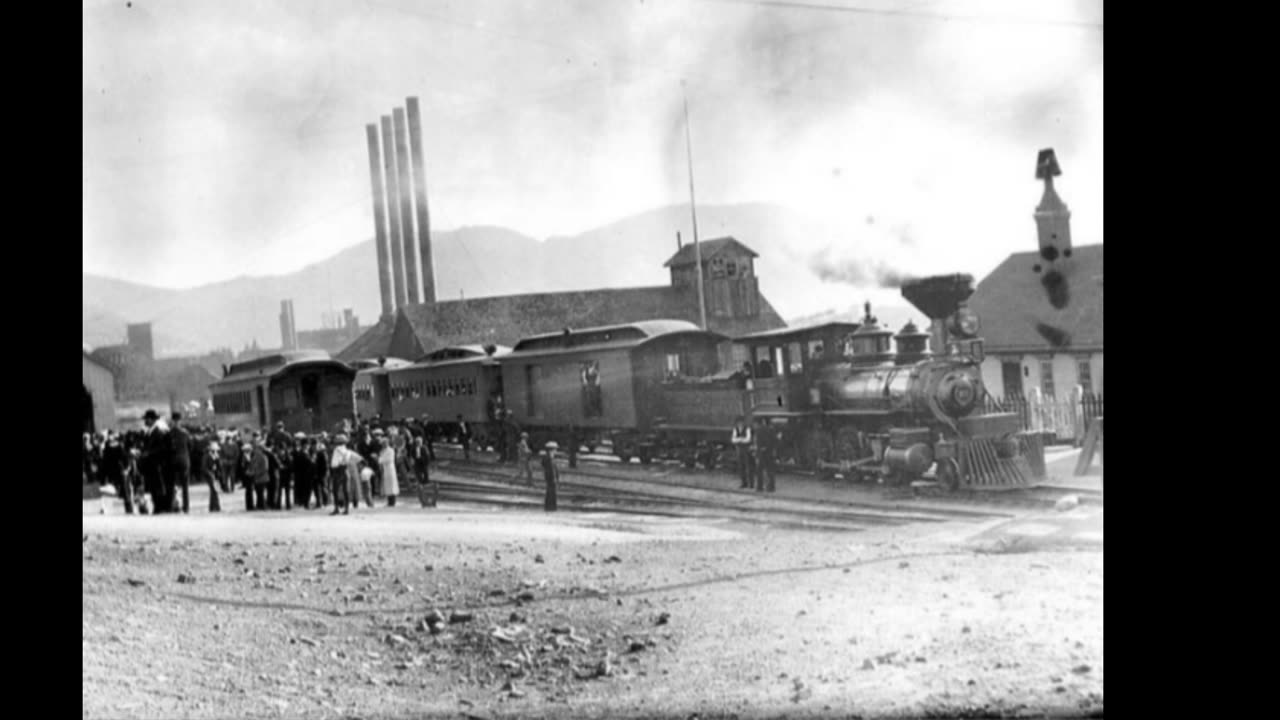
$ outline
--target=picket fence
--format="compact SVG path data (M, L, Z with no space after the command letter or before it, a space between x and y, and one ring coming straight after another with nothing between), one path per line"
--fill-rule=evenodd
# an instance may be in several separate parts
M1078 447L1083 443L1093 419L1103 416L1103 396L1099 393L1087 393L1077 385L1066 399L1043 396L1038 389L1033 389L1028 396L1009 396L1002 398L987 395L985 409L989 412L1014 412L1020 416L1024 430L1051 434L1051 442L1068 443Z

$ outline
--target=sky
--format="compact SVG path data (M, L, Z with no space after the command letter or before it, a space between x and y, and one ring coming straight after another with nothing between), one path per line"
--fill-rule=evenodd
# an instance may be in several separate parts
M1102 243L1102 2L1039 0L280 0L85 0L83 4L83 270L160 287L190 287L241 276L291 272L374 235L365 126L414 95L421 99L432 229L497 224L537 238L576 234L646 210L690 201L683 102L687 98L698 204L769 202L807 213L849 240L847 246L809 249L916 272L970 272L980 277L1010 253L1035 248L1032 212L1042 189L1034 177L1036 152L1052 146L1064 172L1055 185L1071 209L1075 244Z

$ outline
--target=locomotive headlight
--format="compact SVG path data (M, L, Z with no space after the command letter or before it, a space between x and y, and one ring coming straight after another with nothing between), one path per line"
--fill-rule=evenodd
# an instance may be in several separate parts
M953 324L953 328L957 334L967 338L977 337L980 327L978 316L973 311L966 307L962 307L957 312L954 318Z

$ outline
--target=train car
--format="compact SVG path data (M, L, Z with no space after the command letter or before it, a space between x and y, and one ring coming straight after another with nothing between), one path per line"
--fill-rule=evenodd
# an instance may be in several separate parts
M354 411L352 387L356 371L345 363L332 359L325 351L289 351L231 365L224 371L224 377L210 385L216 421L220 426L269 428L282 421L289 433L331 431L345 421L350 421Z
M437 437L455 437L458 429L457 419L460 415L472 428L474 442L482 447L492 442L496 407L500 406L504 384L498 360L511 351L509 347L466 345L443 348L427 355L416 362L387 372L389 411L383 416L395 420L421 419L428 415L427 431Z
M390 371L411 365L409 361L396 358L377 358L379 359L361 360L350 363L357 371L353 384L354 402L357 420L368 420L376 417L390 418L392 413L388 377Z
M645 464L655 457L651 426L662 407L658 404L657 387L672 374L709 375L717 371L719 360L718 348L729 339L682 320L654 320L541 335L523 339L501 360L507 407L513 412L515 421L529 433L535 446L551 440L594 448L610 440L615 454L625 462L636 456Z
M712 469L730 445L731 427L737 417L764 418L784 425L783 446L778 450L781 461L804 463L810 454L800 421L820 412L810 401L810 389L818 367L840 359L836 349L847 336L860 328L858 323L832 322L804 328L786 328L758 333L735 339L736 356L747 358L741 367L709 377L673 376L658 387L661 414L656 423L654 443L660 455L677 457L689 468L699 462Z

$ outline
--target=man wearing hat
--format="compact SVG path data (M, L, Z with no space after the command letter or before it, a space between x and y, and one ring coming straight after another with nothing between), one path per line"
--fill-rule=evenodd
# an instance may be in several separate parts
M144 479L144 489L151 497L152 513L169 512L172 506L165 494L165 475L167 470L165 466L169 451L166 433L166 426L160 421L158 413L152 409L148 409L143 416L145 428L139 460L140 470Z
M553 441L546 444L542 459L545 486L544 509L549 512L557 510L558 480L559 474L555 459L555 454L559 444Z
M286 430L285 425L283 421L277 421L275 428L267 438L268 444L276 448L289 448L292 444L292 438Z
M294 486L294 497L296 505L303 509L309 509L313 486L313 474L312 454L309 450L306 433L298 432L294 437L295 441L291 456L292 474Z

